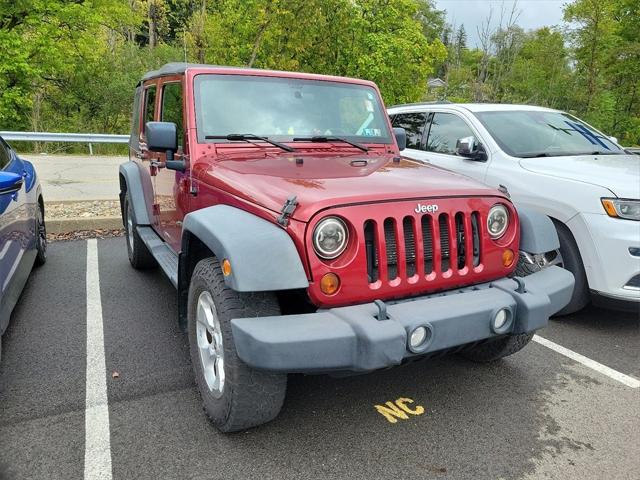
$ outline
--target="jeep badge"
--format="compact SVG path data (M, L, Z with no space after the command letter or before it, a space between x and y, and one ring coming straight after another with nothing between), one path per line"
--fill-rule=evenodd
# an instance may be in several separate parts
M417 213L433 213L437 212L439 208L438 205L434 204L428 205L422 205L418 202L417 206L414 211Z

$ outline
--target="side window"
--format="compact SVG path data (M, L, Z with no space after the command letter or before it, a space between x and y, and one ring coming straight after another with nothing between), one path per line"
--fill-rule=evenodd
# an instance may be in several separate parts
M454 114L444 113L435 113L432 120L428 136L426 150L428 151L452 155L456 155L456 144L458 139L470 136L474 136L473 132L463 119Z
M132 111L132 120L131 127L130 138L137 143L140 133L140 118L141 104L142 88L138 87L135 93Z
M405 114L398 114L395 119L393 126L403 128L405 129L407 136L407 148L416 149L423 149L421 144L422 140L422 135L427 117L427 113L407 113Z
M4 169L10 162L11 160L11 155L10 150L7 144L2 140L0 140L0 170Z
M149 87L145 91L145 96L144 119L143 118L144 124L150 121L154 121L154 116L156 93L156 86L154 85ZM143 128L144 131L144 125Z
M176 123L178 138L178 145L183 145L184 132L183 125L183 114L182 91L181 83L168 83L163 86L161 116L161 121Z

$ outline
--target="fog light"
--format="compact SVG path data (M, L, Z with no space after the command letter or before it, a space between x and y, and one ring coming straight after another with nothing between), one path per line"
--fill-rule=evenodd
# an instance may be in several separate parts
M502 254L502 258L503 266L505 267L509 267L513 264L515 257L515 256L514 252L510 249L505 249Z
M320 284L320 288L323 293L327 295L333 295L339 289L340 283L339 277L334 273L326 273L321 279Z
M495 315L493 321L493 330L497 332L504 328L508 324L510 315L510 310L503 308L498 311Z
M409 346L411 350L415 350L419 348L423 344L427 338L428 333L426 327L416 327L413 331L409 337Z

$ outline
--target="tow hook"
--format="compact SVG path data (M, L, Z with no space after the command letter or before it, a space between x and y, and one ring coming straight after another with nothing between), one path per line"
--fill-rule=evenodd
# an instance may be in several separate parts
M284 227L288 226L289 222L289 218L293 213L298 206L297 197L295 196L290 196L285 202L281 210L281 215L277 219L278 224Z
M520 294L522 294L526 292L525 284L524 280L520 277L514 277L513 279L517 284L516 292Z
M385 303L381 300L377 299L373 301L376 306L377 306L378 310L377 320L379 321L383 321L388 320L387 308Z

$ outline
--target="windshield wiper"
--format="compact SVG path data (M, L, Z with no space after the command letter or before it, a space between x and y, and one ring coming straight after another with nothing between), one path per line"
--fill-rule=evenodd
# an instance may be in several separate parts
M208 140L213 139L225 139L231 141L245 141L253 144L250 140L257 140L265 142L289 152L294 152L295 149L287 145L271 140L267 137L264 137L253 134L230 134L226 135L209 135L204 138Z
M346 139L341 137L331 136L314 136L310 137L303 137L293 138L293 142L300 141L307 141L317 143L323 143L335 141L347 143L348 144L363 151L368 152L369 148L366 146Z
M538 152L540 153L536 153L524 154L520 155L520 158L534 158L547 157L562 156L562 154L559 154L561 155L545 152Z
M598 151L594 151L586 153L584 154L586 155L615 155L622 154L622 152L605 151L597 150Z

